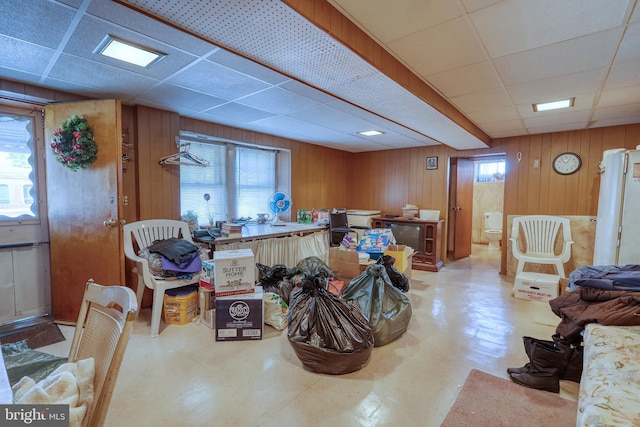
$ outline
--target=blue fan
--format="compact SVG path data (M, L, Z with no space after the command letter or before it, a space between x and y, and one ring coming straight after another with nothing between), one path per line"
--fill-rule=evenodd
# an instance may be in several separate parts
M276 226L282 226L286 225L285 222L281 221L279 217L279 214L287 212L291 207L291 202L290 198L286 193L282 192L276 192L270 197L268 205L270 212L274 214L274 219L271 225Z

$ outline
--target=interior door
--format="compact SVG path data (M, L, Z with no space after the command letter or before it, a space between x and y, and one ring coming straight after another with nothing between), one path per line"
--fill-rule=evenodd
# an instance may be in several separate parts
M453 247L452 256L454 260L466 257L471 254L472 234L473 181L474 175L474 161L469 159L460 158L452 159L452 171L455 175L451 181L456 184L451 193L452 194L450 218L451 224L450 232L453 232Z
M70 170L57 161L47 143L46 160L51 276L51 294L53 315L56 320L74 323L77 319L86 281L92 277L99 284L110 285L125 284L124 257L121 240L120 213L122 209L122 133L120 101L114 99L56 104L45 107L45 141L51 141L53 130L74 115L83 116L92 130L98 149L97 160L86 169Z

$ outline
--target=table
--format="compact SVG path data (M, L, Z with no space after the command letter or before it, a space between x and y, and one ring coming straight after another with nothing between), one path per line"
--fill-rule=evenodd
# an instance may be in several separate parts
M294 222L284 222L283 225L275 226L268 223L264 224L251 223L245 224L242 228L242 237L217 237L214 239L207 237L200 237L193 239L200 242L209 244L212 248L217 244L222 244L233 243L241 241L249 241L270 238L283 237L297 235L304 235L328 229L328 225L315 223L309 224L301 224Z
M242 229L242 237L220 237L215 239L205 238L194 238L194 241L207 244L212 251L251 248L255 257L255 262L270 266L277 264L283 264L290 268L294 266L301 260L310 256L316 256L326 263L328 259L328 227L323 224L302 224L287 222L280 226L273 226L269 224L246 224Z
M0 404L13 404L13 395L9 381L3 357L0 357Z

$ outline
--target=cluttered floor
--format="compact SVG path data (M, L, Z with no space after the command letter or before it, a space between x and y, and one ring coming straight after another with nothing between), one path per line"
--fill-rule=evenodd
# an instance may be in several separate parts
M449 262L437 273L412 270L410 290L406 294L410 299L413 313L407 332L400 338L382 347L374 348L368 364L356 372L343 375L316 374L305 369L287 340L287 331L265 326L264 337L261 341L215 342L213 331L203 324L162 325L159 337L149 338L150 307L141 310L125 355L106 422L107 426L316 426L439 426L454 402L461 386L472 368L506 379L506 367L523 365L527 361L522 344L522 335L550 339L559 321L545 302L535 302L512 298L513 282L499 275L500 251L488 251L486 245L474 245L471 258ZM57 355L66 355L73 332L71 327L61 327L68 340L39 349ZM578 384L562 380L560 396L577 401Z

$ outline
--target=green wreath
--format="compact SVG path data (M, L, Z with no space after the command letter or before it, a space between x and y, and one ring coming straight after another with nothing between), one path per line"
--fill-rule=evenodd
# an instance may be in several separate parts
M94 140L92 130L87 124L85 119L81 116L74 115L71 119L62 122L61 127L54 130L52 141L50 145L55 155L56 160L66 167L74 171L81 169L85 169L97 159L98 148Z

